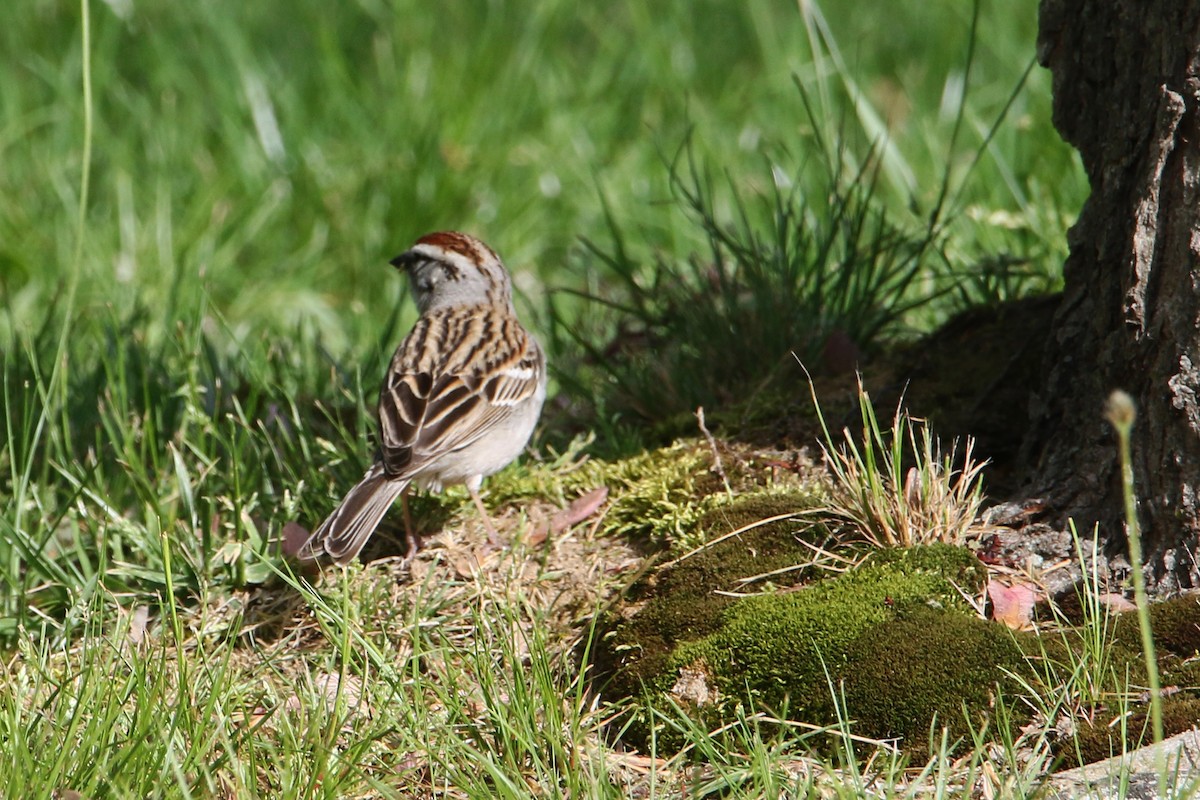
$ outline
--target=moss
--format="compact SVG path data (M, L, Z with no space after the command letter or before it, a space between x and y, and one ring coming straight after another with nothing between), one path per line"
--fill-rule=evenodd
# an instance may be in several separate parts
M881 564L867 563L839 577L821 581L797 591L747 598L730 606L722 618L720 628L706 638L680 646L668 664L674 671L700 661L711 668L720 693L772 709L780 709L785 704L803 719L814 711L818 721L828 721L832 708L825 675L826 668L836 675L843 674L848 646L865 630L893 618L896 606L930 602L966 613L970 609L950 581L962 570L962 563L954 563L950 576L941 571L947 563L946 554L915 547L909 559ZM674 674L656 682L661 689L666 679L674 681ZM964 550L964 561L974 558Z
M1122 723L1117 712L1100 716L1079 726L1074 736L1059 743L1055 750L1057 769L1068 769L1103 760L1126 753L1151 741L1147 709L1141 709L1132 714ZM1193 697L1167 698L1163 705L1163 718L1164 736L1169 737L1190 730L1200 718L1200 699Z
M777 447L790 442L798 447L809 446L823 437L809 387L802 374L784 371L756 388L741 400L726 406L711 409L707 416L708 427L714 432L727 431L740 441ZM853 375L848 375L840 379L818 378L818 395L821 399L828 419L841 419L857 413L853 389ZM693 417L690 424L696 425Z
M936 544L872 557L851 571L798 589L736 599L711 595L715 575L726 581L752 567L759 575L783 559L808 560L808 552L800 548L790 554L765 548L742 564L715 546L709 560L682 571L686 561L642 585L651 596L644 606L617 627L597 651L601 672L611 678L606 697L646 697L648 704L633 720L626 735L637 744L649 734L647 707L666 708L679 702L707 726L730 720L741 708L784 710L793 719L825 725L836 718L826 672L839 682L853 671L851 665L865 653L864 635L881 634L901 610L933 607L948 617L970 618L973 612L958 586L968 593L982 586L982 566L969 551ZM994 637L1008 633L988 626L986 635L971 627L967 651L1010 664L1021 656L1015 645L1005 649ZM929 726L923 708L931 715L949 706L960 707L963 699L941 697L915 702L903 729ZM942 682L959 687L982 679L988 688L995 673L978 666L960 680ZM702 692L677 691L681 676L700 676ZM659 746L679 744L659 731ZM957 645L950 639L940 647L950 652ZM979 694L965 698L978 708ZM875 713L878 720L887 716L886 710ZM605 649L616 657L600 655Z
M1192 658L1184 659L1171 655L1159 658L1160 680L1162 686L1200 687L1200 658ZM1193 687L1192 692L1196 691Z
M609 488L609 506L602 523L601 534L642 540L656 547L668 544L681 552L705 542L699 523L708 511L729 504L732 499L719 475L712 469L713 457L709 444L692 440L679 441L672 445L614 461L586 458L581 454L589 442L581 439L554 461L542 464L521 464L490 478L488 484L488 503L495 506L539 497L560 504L598 486ZM737 496L760 488L768 473L754 468L752 460L742 459L737 453L728 453L723 466Z
M1150 608L1151 624L1156 643L1161 685L1170 691L1163 702L1164 734L1170 736L1190 729L1200 717L1200 702L1194 687L1200 684L1200 659L1195 658L1200 642L1200 606L1195 597L1183 597L1153 604ZM1076 720L1077 731L1054 745L1054 754L1063 769L1109 758L1148 742L1147 708L1139 705L1122 721L1120 705L1097 705L1083 710L1088 714ZM1147 680L1136 611L1120 613L1105 623L1113 627L1104 648L1105 674L1112 683L1099 687L1106 702L1128 688L1146 685ZM1021 640L1028 657L1051 661L1051 673L1066 681L1075 672L1082 657L1078 638L1069 632L1064 636L1049 636Z
M987 568L973 554L961 547L943 543L933 543L919 547L878 549L872 552L865 563L870 565L892 567L904 572L924 571L938 574L953 582L968 595L975 595L982 592L988 581Z
M1012 631L997 623L920 604L898 611L897 618L870 627L848 646L843 687L847 707L855 721L854 733L872 738L899 739L904 749L924 756L932 720L948 729L951 742L969 736L968 723L976 728L992 707L997 686L1013 683L1008 671L1021 675L1027 663ZM1017 687L1008 685L1006 694L1011 695Z
M601 523L600 534L633 539L654 548L668 546L678 554L706 543L713 521L701 522L709 512L763 493L804 494L804 507L814 506L822 491L816 484L801 486L802 478L760 466L761 455L747 447L718 442L723 469L733 492L727 491L724 478L714 468L715 458L709 442L692 438L614 461L586 456L592 439L579 437L562 453L544 462L522 462L488 479L486 500L491 507L538 498L561 505L601 485L609 489L608 506ZM696 419L690 416L691 431L695 430Z
M606 515L602 530L605 534L647 539L658 544L674 542L687 538L706 511L728 500L719 479L708 473L712 458L705 448L694 442L681 442L674 445L619 461L603 464L596 463L583 473L592 473L592 485L608 485L612 503Z
M699 518L694 529L696 535L706 541L713 541L725 535L769 519L814 510L822 501L822 495L814 489L800 489L792 487L766 488L740 497L731 502L715 506ZM799 531L825 533L825 526L815 526L809 521L795 517L776 521L753 528L741 534L726 546L718 544L692 558L723 563L725 559L743 554L750 559L772 558L780 553L811 552L808 548L798 547L793 535ZM740 578L762 573L761 561L734 569ZM813 538L806 534L805 539L812 542L829 536Z
M619 611L601 623L607 631L593 655L599 678L607 684L607 693L616 696L635 696L644 682L664 670L666 659L678 643L698 639L712 632L720 622L720 614L735 599L719 592L737 590L741 579L802 563L811 552L800 540L820 543L829 536L825 528L793 517L754 528L736 537L726 539L666 569L643 578L627 592L628 609L639 609L626 619ZM755 522L811 508L814 496L805 492L761 492L705 513L697 523L697 530L711 540ZM778 578L783 582L797 582L807 574L799 569Z
M1083 644L1078 630L1069 628L1061 631L1045 631L1036 636L1020 637L1018 641L1027 657L1038 665L1038 673L1053 681L1066 681L1076 670L1082 659L1091 657L1082 653ZM1107 662L1114 683L1100 688L1107 691L1117 691L1127 673L1132 681L1144 676L1144 670L1138 673L1136 661L1141 658L1124 647L1108 641L1102 655ZM1126 672L1127 667L1133 668L1131 672ZM1044 682L1046 678L1040 678L1039 682Z
M1152 604L1150 610L1151 627L1158 655L1171 654L1184 658L1189 658L1200 654L1200 600L1194 594ZM1141 641L1137 615L1133 610L1119 615L1114 630L1114 639L1130 648L1141 652Z

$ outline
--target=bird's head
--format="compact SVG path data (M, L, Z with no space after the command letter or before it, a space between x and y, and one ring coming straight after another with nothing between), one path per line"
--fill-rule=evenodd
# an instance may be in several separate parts
M391 260L391 264L404 271L409 275L418 307L423 314L431 309L443 306L488 303L499 305L511 305L511 282L508 274L496 253L475 237L460 232L437 232L424 235L408 250Z

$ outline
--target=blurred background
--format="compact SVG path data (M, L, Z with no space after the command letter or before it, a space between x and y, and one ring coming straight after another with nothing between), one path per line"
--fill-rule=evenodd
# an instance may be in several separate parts
M1083 199L1087 183L1050 124L1048 76L1037 67L1022 81L1034 53L1036 2L981 2L973 41L971 3L921 0L827 4L776 0L582 4L570 2L403 2L173 3L156 0L109 0L90 4L91 154L81 259L75 258L85 134L80 4L29 0L9 7L0 38L0 294L0 336L38 325L66 283L78 278L75 313L125 315L140 309L151 337L203 302L217 338L315 337L338 355L372 346L403 289L385 261L427 231L458 227L491 243L515 270L528 307L540 314L546 290L604 282L580 238L606 245L612 224L641 252L689 255L705 238L670 190L670 162L687 141L703 170L750 198L799 179L839 143L845 162L864 163L871 151L883 161L874 193L890 213L923 223L950 177L954 218L945 249L963 274L1008 258L1039 288L1053 284L1064 250L1064 229ZM731 200L717 196L716 212L728 215Z

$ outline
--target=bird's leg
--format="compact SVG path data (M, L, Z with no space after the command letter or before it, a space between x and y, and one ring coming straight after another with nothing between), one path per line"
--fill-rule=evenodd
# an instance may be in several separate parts
M488 533L488 544L494 547L498 547L500 543L497 532L483 503L479 491L479 487L469 482L467 485L468 490L475 505L480 514L484 526Z
M410 561L417 553L421 544L420 537L413 522L408 501L409 486L405 488L400 497L407 541L407 549L405 557L405 561Z

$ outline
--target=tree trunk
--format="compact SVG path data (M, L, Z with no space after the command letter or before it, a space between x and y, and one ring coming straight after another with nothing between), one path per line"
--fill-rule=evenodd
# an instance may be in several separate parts
M1025 452L1032 461L1034 484L1053 508L1073 517L1082 531L1098 520L1103 537L1123 548L1124 538L1115 439L1101 412L1111 390L1126 389L1137 401L1133 464L1150 578L1161 592L1200 585L1200 254L1200 0L1041 0L1038 60L1053 73L1054 125L1079 152L1093 191L1069 237L1070 255L1064 267L1065 289L1049 341L1043 385L1033 403Z

